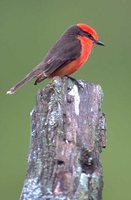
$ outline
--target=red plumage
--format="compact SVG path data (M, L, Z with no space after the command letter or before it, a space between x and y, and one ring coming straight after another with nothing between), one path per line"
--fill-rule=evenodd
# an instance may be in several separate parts
M64 33L60 38L48 52L47 54L40 64L39 64L28 74L19 82L8 91L7 94L11 94L15 93L18 89L33 78L36 78L35 84L36 84L47 78L51 78L55 76L64 76L69 75L73 73L79 69L86 61L95 43L99 45L104 45L103 43L98 40L98 36L95 30L91 27L85 24L78 24L73 26L72 26L64 32Z

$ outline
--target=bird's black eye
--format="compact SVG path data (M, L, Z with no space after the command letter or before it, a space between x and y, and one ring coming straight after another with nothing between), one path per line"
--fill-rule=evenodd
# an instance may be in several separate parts
M90 40L95 41L94 37L88 32L84 31L80 29L79 31L79 35L84 36L90 39Z
M92 35L90 33L86 32L85 33L84 32L85 36L94 41L94 39Z
M93 41L95 40L93 36L88 32L83 31L82 30L81 35L86 37Z

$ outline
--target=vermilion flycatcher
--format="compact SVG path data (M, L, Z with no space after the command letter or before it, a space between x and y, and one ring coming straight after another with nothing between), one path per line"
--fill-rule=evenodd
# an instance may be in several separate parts
M88 25L81 23L76 25L72 26L64 32L64 33L60 38L49 51L45 57L40 64L39 64L28 74L19 82L8 91L7 94L12 94L16 92L22 86L33 78L36 78L35 85L40 82L47 78L51 78L55 76L67 76L73 73L79 69L87 60L92 49L94 45L95 44L105 46L102 42L98 40L98 35L94 29Z

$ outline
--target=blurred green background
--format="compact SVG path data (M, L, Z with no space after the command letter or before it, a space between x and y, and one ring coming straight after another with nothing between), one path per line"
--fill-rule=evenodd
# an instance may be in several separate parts
M104 95L103 110L106 114L108 129L108 140L107 147L103 152L101 156L104 169L104 184L103 199L106 200L131 200L131 194L130 190L131 186L131 68L130 64L131 52L131 0L113 0L107 1L103 0L99 1L77 0L47 0L0 0L0 70L1 74L0 81L0 135L0 199L5 200L15 200L19 199L26 171L26 164L30 134L30 112L35 104L36 95L37 89L45 86L49 82L46 81L36 87L31 82L21 89L14 95L10 96L5 94L8 89L28 72L41 60L47 51L65 29L71 25L80 22L84 22L94 27L99 34L100 38L106 45L105 47L95 47L85 67L75 74L74 77L87 80L94 83L101 85L104 91Z

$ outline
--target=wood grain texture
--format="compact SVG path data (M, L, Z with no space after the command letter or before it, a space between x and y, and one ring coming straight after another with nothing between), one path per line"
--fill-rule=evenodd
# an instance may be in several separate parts
M23 189L21 195L20 200L102 200L103 176L103 172L100 160L100 155L102 148L106 146L106 135L105 137L106 127L105 116L102 112L101 107L103 95L101 87L97 85L80 81L81 87L78 87L78 85L70 79L65 77L63 78L56 77L51 84L50 84L44 89L39 91L37 95L37 101L36 106L31 113L31 122L32 126L30 146L29 148L28 165L27 173Z

